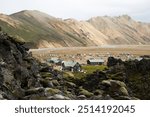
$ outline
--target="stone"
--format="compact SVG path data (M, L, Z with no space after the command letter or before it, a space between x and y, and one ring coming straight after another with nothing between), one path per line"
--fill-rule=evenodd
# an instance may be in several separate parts
M42 72L40 73L42 78L51 78L52 76L52 74L48 72Z
M123 96L129 96L127 89L125 87L121 87L118 89L118 93Z
M62 92L58 89L50 88L45 88L45 92L44 90L46 96L49 97L47 96L52 96L56 94L60 94Z
M102 95L104 91L99 89L98 89L94 91L94 95Z
M113 87L126 87L125 83L117 80L103 80L102 83L102 85Z
M25 95L25 91L23 89L16 87L14 91L12 91L14 97L19 98L17 99L22 99Z
M110 87L111 85L111 84L110 80L103 80L102 83L102 85Z
M49 100L70 100L70 98L64 96L59 94L56 94L53 96L48 97Z
M39 88L34 88L26 90L25 93L27 95L36 94L44 92L44 88L42 87L37 87Z
M68 98L75 100L73 99L77 99L76 98L75 92L65 91L63 92L66 97L70 97Z
M76 84L72 82L66 82L66 86L71 88L75 88L76 86Z
M108 94L104 96L103 95L103 100L115 100Z
M2 94L0 94L0 100L4 99L3 98Z
M113 57L109 57L107 63L108 68L109 67L114 66L118 64L121 64L122 62L122 60L121 59L117 59Z
M112 86L115 87L126 87L126 84L123 82L116 80L110 80Z
M89 99L94 100L103 100L105 98L101 95L97 95L95 96L96 95L93 96Z
M56 80L52 80L53 85L55 86L59 86L61 84Z
M106 89L108 94L109 93L111 96L115 97L120 96L129 96L128 91L126 88L126 87L125 83L120 81L114 80L103 80L102 83L102 85L106 86L106 87L105 91Z
M43 87L47 88L47 87L51 88L54 87L53 82L49 80L44 79L40 79L40 83L41 83Z
M43 96L45 95L37 94L32 94L27 96L26 96L22 99L25 100L47 100L47 97Z
M84 89L80 89L79 93L80 95L84 95L88 98L94 95L92 94L94 93L89 92L89 91Z
M86 98L86 96L84 95L81 95L77 96L77 99L81 100L85 100Z
M14 76L16 80L20 81L22 89L24 87L26 87L28 86L28 79L31 77L29 72L25 67L19 66L15 69L14 74Z

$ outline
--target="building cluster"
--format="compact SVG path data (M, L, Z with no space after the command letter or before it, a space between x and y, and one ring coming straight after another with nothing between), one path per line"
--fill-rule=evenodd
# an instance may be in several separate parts
M55 58L57 57L53 58L47 59L47 62L53 65L57 66L61 66L60 69L61 70L66 71L70 71L74 72L75 71L79 71L80 72L82 70L81 65L80 63L72 60L65 61L59 58ZM87 62L88 65L100 65L104 64L105 61L104 60L99 58L100 59L90 58L92 59L88 59Z
M52 65L53 66L57 67L59 70L66 71L73 71L71 72L78 71L82 71L82 65L102 65L107 63L107 60L109 56L114 57L118 59L121 59L123 61L133 60L137 60L139 61L143 59L150 59L150 56L147 55L143 56L135 56L129 53L123 53L116 55L112 55L109 53L108 53L105 55L97 53L93 54L94 53L83 54L77 53L79 54L62 55L58 54L50 54L48 58L49 58L51 59L46 59L46 62Z

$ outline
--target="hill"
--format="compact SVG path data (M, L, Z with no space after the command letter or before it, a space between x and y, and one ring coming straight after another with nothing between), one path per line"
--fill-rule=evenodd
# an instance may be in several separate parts
M26 44L33 48L37 48L60 47L75 47L90 46L111 45L122 44L122 45L126 44L133 45L146 44L150 44L150 24L146 23L143 23L135 21L130 17L126 15L121 16L117 17L107 17L109 16L101 17L94 17L86 21L78 21L74 19L65 19L65 20L58 18L53 17L39 11L33 10L23 10L25 11L18 12L10 15L0 14L0 26L4 31L20 40L28 43Z

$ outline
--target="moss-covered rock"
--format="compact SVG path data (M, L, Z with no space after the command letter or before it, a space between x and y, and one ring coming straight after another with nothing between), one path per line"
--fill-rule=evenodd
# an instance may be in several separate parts
M70 98L62 95L60 94L56 94L47 98L50 100L70 100Z
M76 84L72 82L66 82L66 86L70 88L75 88L76 86Z
M26 95L35 94L36 94L44 92L44 88L42 87L37 87L39 88L34 88L26 90L25 93Z
M105 92L103 90L97 89L94 91L93 90L94 94L95 95L101 95Z
M129 96L127 89L124 87L120 87L118 90L119 95L125 96Z
M52 77L52 74L48 72L41 72L41 77L44 78Z
M103 85L107 88L105 89L108 94L111 94L109 95L113 97L120 96L129 96L128 89L127 91L125 83L120 81L114 80L104 80L102 81L102 85Z
M125 81L126 78L125 73L121 72L119 72L112 74L108 74L108 78L114 80Z
M47 79L40 79L40 82L42 86L46 88L47 87L54 87L53 83L51 83L53 82Z
M59 86L61 84L57 81L59 80L52 80L53 85L55 86Z
M84 95L88 98L89 98L94 95L92 94L94 93L89 92L89 91L82 88L80 88L79 95Z
M44 91L46 96L51 96L56 94L60 94L62 92L58 89L50 88L46 88L45 91Z

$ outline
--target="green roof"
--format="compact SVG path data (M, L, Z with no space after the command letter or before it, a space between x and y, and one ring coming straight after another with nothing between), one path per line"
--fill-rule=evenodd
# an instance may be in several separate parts
M89 59L88 61L92 62L90 63L94 63L98 62L103 63L105 61L102 59Z
M79 62L71 61L63 61L64 66L67 67L73 67Z

